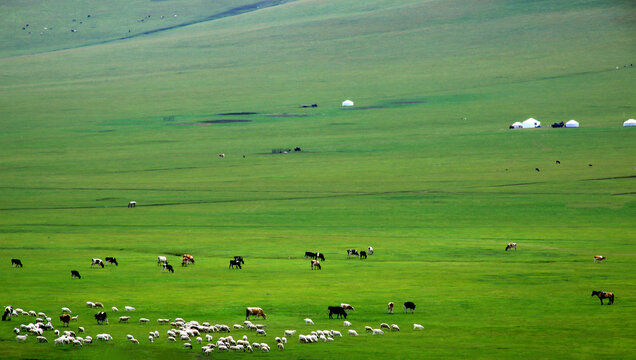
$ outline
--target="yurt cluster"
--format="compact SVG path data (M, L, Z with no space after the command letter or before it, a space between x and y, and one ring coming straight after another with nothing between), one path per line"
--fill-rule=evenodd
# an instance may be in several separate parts
M522 122L516 122L510 125L508 129L517 129L540 128L541 126L541 122L533 118L530 118ZM564 123L562 122L550 125L555 128L559 127L572 128L579 128L579 122L575 120L570 120ZM623 127L631 127L636 126L636 119L629 119L623 122Z

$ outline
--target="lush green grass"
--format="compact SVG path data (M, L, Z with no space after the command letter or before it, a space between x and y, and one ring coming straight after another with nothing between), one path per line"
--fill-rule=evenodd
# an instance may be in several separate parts
M167 358L200 356L166 341L165 330L155 324L158 317L181 317L214 323L241 323L245 306L262 306L268 314L268 343L285 330L343 329L341 320L328 320L325 307L345 302L356 306L349 319L361 336L305 346L292 340L283 353L244 356L303 358L595 358L599 355L628 359L635 350L634 227L635 132L619 125L634 114L636 68L621 68L635 59L632 1L294 1L212 21L118 41L124 28L150 10L153 22L143 22L144 32L161 27L157 15L174 11L181 15L165 21L190 23L250 3L246 1L64 2L6 2L0 28L6 35L0 48L0 171L0 281L3 285L0 304L57 315L62 306L71 306L89 335L107 331L116 338L114 344L94 344L80 349L14 341L13 327L26 319L0 324L0 358ZM132 324L120 325L111 311L109 326L96 326L85 301L101 301L108 307L136 306ZM157 255L193 253L198 264L165 275L155 264ZM94 13L94 28L74 34L62 32L69 11ZM28 43L18 26L27 20L43 26L52 15L56 13L54 31ZM378 326L382 322L397 323L403 330L380 337L363 334L364 325ZM327 254L322 271L312 271L302 255L309 249ZM541 129L508 131L508 124L533 116L544 123ZM345 249L371 246L377 251L365 261L346 259ZM90 270L90 257L117 256L121 266ZM615 291L616 305L600 307L591 290ZM579 129L549 129L549 123L574 118L582 123ZM237 254L247 258L243 271L227 270L228 259ZM418 305L414 315L401 314L401 303L410 299ZM156 344L147 344L146 333L159 327L162 333ZM271 154L271 148L302 147L301 153ZM338 107L346 97L355 101L357 110ZM125 342L125 334L134 334L143 344L136 346ZM502 251L509 240L519 244L517 253ZM24 269L9 268L12 257L23 259ZM395 315L385 314L389 300L399 304ZM80 270L83 279L70 281L70 269ZM199 123L225 119L252 120L234 123ZM594 265L592 255L606 255L608 261ZM316 109L298 109L300 103L319 103ZM412 332L412 323L424 324L426 331ZM151 325L138 325L139 316L152 319ZM304 317L315 319L316 327L305 327ZM253 115L218 115L229 112L257 112ZM136 209L125 208L130 199L139 202ZM215 354L216 358L233 358L241 354Z

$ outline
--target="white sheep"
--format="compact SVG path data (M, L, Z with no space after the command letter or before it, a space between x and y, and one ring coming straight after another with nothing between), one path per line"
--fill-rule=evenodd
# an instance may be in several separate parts
M64 313L71 313L73 312L69 309L71 308L66 307L62 307L61 310Z
M95 305L96 304L90 301L87 301L86 304L87 307L89 307L93 308Z
M92 337L90 336L86 336L84 340L85 343L92 343Z
M149 335L148 339L150 343L154 343L154 336Z
M187 342L183 344L183 347L186 348L192 349L192 344L188 342Z
M312 319L307 318L305 319L304 320L306 325L314 325L314 323Z
M344 321L343 325L346 327L350 327L352 325L351 322L347 321Z
M185 335L181 335L180 339L182 340L180 341L189 341L187 342L191 341L191 338L189 336Z
M287 338L286 337L282 337L282 339L281 337L282 343L286 344L287 342Z
M280 351L284 350L284 346L283 343L279 342L277 345L279 350L282 350Z
M169 336L167 340L169 341L167 342L176 342L176 341L175 337L171 336Z
M381 330L383 328L390 329L389 325L386 323L381 323L380 326Z
M373 329L372 332L373 330L372 334L375 335L382 335L385 333L380 329Z
M110 334L104 333L102 334L97 334L97 339L99 340L106 341L110 341L112 340L112 336Z
M37 336L37 338L36 338L39 343L48 343L48 339L46 337L42 336Z
M125 311L135 311L136 309L134 307L130 306L125 306Z
M201 337L197 337L196 339L197 343L201 344L202 342L202 338Z
M78 340L73 340L73 346L78 346L83 347L83 345L82 341Z
M112 309L113 312L118 312L119 311L117 307L113 306Z
M78 321L78 319L79 315L75 315L77 316L72 316L71 319L71 321Z
M368 332L373 332L373 328L369 326L365 326L365 331Z
M134 336L130 334L128 334L127 337L128 340L130 340L134 339Z
M78 332L82 333L83 332L85 331L85 328L83 327L78 327Z
M36 317L37 315L37 314L34 310L30 310L28 313L29 317L30 316Z
M134 344L139 344L139 341L137 339L133 338L134 339L130 339L130 342Z
M294 335L296 332L296 330L285 330L284 332L285 336L294 336Z
M414 324L413 327L414 330L424 330L424 327L420 324Z
M212 335L206 334L205 337L206 337L206 341L209 342L213 341L213 337Z
M267 335L265 331L266 330L261 329L257 329L256 331L256 335L262 334L261 335L265 336Z
M127 322L130 318L130 316L122 316L119 318L119 322Z
M150 320L146 318L140 318L139 320L140 324L144 324L149 322Z
M351 336L358 336L358 333L354 330L350 330L352 329L348 330L348 335Z
M337 336L342 337L342 334L339 332L341 331L331 330L331 335L333 336Z
M322 333L319 337L320 340L324 342L327 342L327 339L325 335L323 334Z
M396 324L391 324L391 331L400 331L400 329L398 325Z
M244 329L244 326L239 324L234 324L233 327L235 329Z

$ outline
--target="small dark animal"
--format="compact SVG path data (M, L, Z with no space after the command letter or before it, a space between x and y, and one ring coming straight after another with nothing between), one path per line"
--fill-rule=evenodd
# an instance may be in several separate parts
M242 269L241 264L241 262L236 260L230 260L229 263L229 268L235 268L233 269L239 268L237 269Z
M163 265L163 268L165 272L166 270L171 273L174 273L174 269L173 269L172 265L166 263L166 264Z
M416 305L412 302L409 301L404 303L404 311L406 312L410 309L413 314Z
M348 249L347 252L347 258L349 258L351 256L359 256L359 254L357 250L353 249Z
M340 306L330 306L328 307L329 313L329 318L332 318L332 315L335 314L337 315L337 319L338 318L344 317L345 319L347 318L347 314L344 308Z
M81 276L77 270L71 270L71 273L72 279L76 278L81 279Z
M306 258L312 258L312 259L316 257L316 253L307 251L304 256Z
M539 172L540 172L540 169L539 168L535 168L536 171Z
M295 146L294 151L297 152L301 151L301 148L300 147L296 147Z
M23 266L20 259L11 259L12 268L13 267L18 267L22 268Z
M554 123L550 126L553 128L560 128L564 127L564 125L563 121L562 121L558 123Z
M603 304L603 300L604 298L609 299L608 305L612 305L614 302L614 295L612 292L598 291L592 291L591 297L592 296L597 296L600 300L602 306Z
M94 316L97 321L98 324L103 324L105 320L106 322L107 320L107 315L106 313L102 311L103 312L99 312Z
M128 205L128 208L135 207L136 207L136 201L130 201Z
M558 160L556 160L556 164L560 164L562 163Z
M65 324L67 328L68 327L71 320L71 318L70 314L64 314L59 317L62 323L64 327L64 323Z
M360 259L366 259L367 257L367 255L366 251L360 251Z
M589 168L590 167L594 166L592 164L588 164Z
M244 260L242 256L234 256L234 260L240 262L242 264L244 264Z
M118 266L118 263L115 257L106 257L105 260L105 262L111 264L116 264L114 265Z
M320 259L321 261L325 261L325 258L323 253L319 253L319 252L315 254L315 258L313 258L317 260Z
M512 243L508 243L506 248L505 251L507 251L514 248L515 252L517 249L517 243L511 242Z
M13 310L12 306L8 305L10 306L5 307L4 312L2 316L2 321L10 321L12 316Z

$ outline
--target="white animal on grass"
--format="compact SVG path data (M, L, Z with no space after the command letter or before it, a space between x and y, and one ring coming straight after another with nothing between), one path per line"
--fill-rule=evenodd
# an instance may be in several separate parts
M117 307L113 306L112 309L113 312L115 312L119 311Z
M373 329L373 330L372 334L375 335L382 335L385 333L380 329Z
M348 335L351 336L358 336L358 333L354 330L348 330Z
M414 330L424 330L424 327L420 324L414 324L413 327Z
M350 327L352 325L351 322L347 321L344 321L343 325L346 327Z
M314 323L312 319L307 318L305 319L304 320L306 325L314 325Z
M62 307L62 312L72 313L72 311L67 307Z
M135 311L135 308L131 306L125 306L125 311Z
M284 333L287 336L294 336L296 332L296 330L285 330Z

